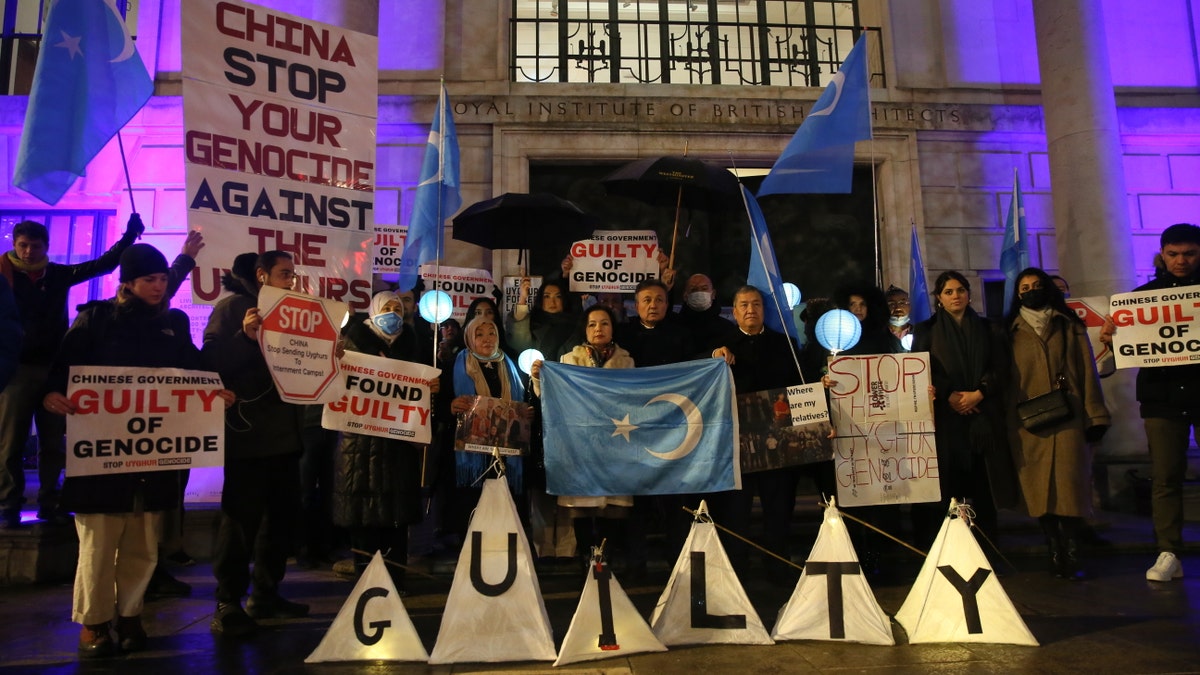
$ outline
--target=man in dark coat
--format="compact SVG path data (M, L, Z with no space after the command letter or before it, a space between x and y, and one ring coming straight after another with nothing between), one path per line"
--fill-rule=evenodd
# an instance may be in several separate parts
M245 635L257 629L256 618L297 618L308 614L308 606L281 598L277 587L283 579L296 515L300 509L299 461L302 447L303 408L281 400L257 340L262 320L257 309L257 294L264 285L289 290L296 280L291 255L281 251L269 251L257 256L251 252L236 257L231 273L222 279L225 288L233 293L215 306L204 334L202 354L207 367L218 372L226 386L238 395L235 404L227 410L225 468L220 521L214 553L213 571L217 581L217 610L210 627L213 632L228 635ZM240 603L253 582L253 589L244 611Z

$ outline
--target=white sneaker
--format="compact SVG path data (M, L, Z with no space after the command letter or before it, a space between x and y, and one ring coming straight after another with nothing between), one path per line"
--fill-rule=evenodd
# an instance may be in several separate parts
M1161 552L1154 566L1147 570L1146 575L1147 580L1163 582L1183 577L1181 560L1172 552Z

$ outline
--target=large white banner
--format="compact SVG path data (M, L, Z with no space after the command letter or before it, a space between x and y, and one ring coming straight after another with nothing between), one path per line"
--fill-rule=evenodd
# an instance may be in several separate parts
M830 389L830 410L836 432L834 458L839 504L843 506L927 502L940 500L939 478L930 392L930 369L928 352L902 354L834 357L829 361L828 375L835 383Z
M479 269L463 268L432 264L420 265L419 272L424 282L424 293L436 289L447 293L452 300L453 310L451 317L465 325L466 312L472 301L480 297L491 297L494 285L493 278L489 271ZM497 316L497 323L502 326L505 318Z
M66 395L77 410L67 417L66 439L67 445L66 476L82 476L223 466L225 403L217 394L223 387L218 373L168 368L73 366L70 370Z
M382 437L427 444L431 439L431 393L426 383L438 377L440 370L426 365L355 352L347 351L342 358L341 367L344 377L345 395L339 400L325 404L322 416L322 427L330 430Z
M1113 342L1117 368L1158 367L1200 362L1200 287L1184 287L1136 292L1112 295L1109 314L1117 328Z
M293 255L299 280L297 290L349 303L356 311L368 309L371 295L377 101L377 38L236 0L192 0L182 3L182 54L188 227L204 232L206 244L191 275L194 301L212 305L223 293L219 279L240 253L281 249Z
M588 240L576 242L571 246L572 267L569 274L570 291L583 293L616 292L626 293L633 292L640 281L659 277L657 234L652 230L632 230L628 231L598 231Z

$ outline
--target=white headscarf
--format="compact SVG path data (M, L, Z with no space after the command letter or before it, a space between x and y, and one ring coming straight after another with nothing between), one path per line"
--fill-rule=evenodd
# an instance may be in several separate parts
M385 313L384 308L389 302L398 301L400 296L391 291L381 291L373 296L368 317L364 322L372 331L375 334L390 345L399 335L403 331L399 331L393 335L389 335L381 330L374 321L375 317Z

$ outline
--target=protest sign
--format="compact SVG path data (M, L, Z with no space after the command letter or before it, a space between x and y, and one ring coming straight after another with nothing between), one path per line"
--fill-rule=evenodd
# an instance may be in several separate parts
M1105 296L1097 296L1081 298L1070 298L1066 300L1067 306L1074 311L1085 324L1089 341L1091 346L1098 374L1102 377L1106 377L1114 372L1116 368L1114 354L1110 346L1099 341L1099 337L1105 322L1105 314L1109 305L1109 298Z
M832 429L823 386L816 384L737 394L741 449L740 462L742 473L746 473L829 460L833 453Z
M347 350L340 362L345 392L341 399L325 404L320 424L326 429L427 444L431 438L431 396L427 382L438 377L440 370L426 365L355 352Z
M570 291L585 293L610 292L633 292L640 281L659 277L657 234L652 230L629 230L625 231L596 231L590 239L573 243L570 249L572 265L569 275Z
M342 392L338 381L339 363L336 354L340 328L348 317L347 306L342 303L265 286L259 290L258 303L262 324L258 332L259 343L280 397L288 403L323 403L340 398Z
M219 279L240 253L283 250L293 255L300 290L322 297L343 300L360 312L369 306L371 295L371 246L373 238L378 68L378 38L237 0L181 3L185 170L188 227L204 233L205 246L191 275L194 301L212 305L224 293Z
M66 394L75 407L75 413L67 416L67 450L66 475L70 477L222 466L224 455L224 423L225 403L217 394L224 387L217 373L169 368L71 366Z
M407 235L408 226L392 225L376 225L375 230L372 255L373 259L373 267L375 274L398 274L400 261Z
M500 455L511 456L523 455L528 447L530 432L530 407L525 403L477 395L470 410L459 416L455 437L455 450L491 454L497 450Z
M1118 294L1112 295L1109 314L1118 329L1112 338L1117 368L1158 367L1200 362L1200 288L1183 287Z
M831 414L836 431L834 459L839 505L848 506L936 501L941 499L930 390L930 366L928 352L919 353L832 357L829 362L828 376L835 384L829 388Z
M442 265L426 264L419 268L426 292L436 289L449 294L453 304L453 312L451 317L465 325L466 312L472 301L480 297L491 297L494 285L491 273L485 270L454 267ZM503 317L497 317L497 323L503 325Z
M521 281L527 277L515 276L503 276L502 281L503 302L502 313L507 316L516 308L519 297ZM531 276L529 294L526 305L532 311L537 294L543 284L543 276Z

